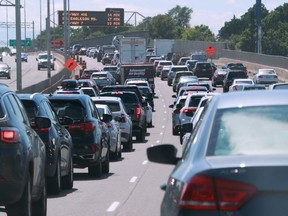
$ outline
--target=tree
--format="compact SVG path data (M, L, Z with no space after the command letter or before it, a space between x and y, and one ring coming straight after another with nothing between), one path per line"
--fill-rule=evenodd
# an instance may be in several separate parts
M210 30L208 26L204 25L199 25L192 28L186 28L183 33L182 35L182 39L188 40L205 41L211 41L211 42L215 41L215 37L211 30Z
M150 35L152 39L156 38L161 39L174 39L176 35L176 29L177 26L175 22L170 16L166 15L156 15L158 16L154 16L151 20L151 28Z
M184 6L185 7L180 7L178 4L177 6L173 8L168 11L168 16L170 16L175 22L177 26L179 26L184 29L185 28L189 28L190 26L191 15L193 11L192 9Z

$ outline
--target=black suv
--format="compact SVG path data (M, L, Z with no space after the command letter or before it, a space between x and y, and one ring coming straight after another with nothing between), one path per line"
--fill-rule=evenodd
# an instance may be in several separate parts
M90 176L100 177L104 173L109 173L109 157L108 134L108 130L106 124L100 120L99 114L94 104L88 95L69 94L65 95L59 94L51 94L47 96L55 109L62 125L65 125L72 137L73 147L73 163L75 168L84 168L88 167L88 172Z
M223 92L228 92L229 90L229 88L232 84L234 79L244 78L248 78L246 71L244 69L242 70L228 70L228 72L227 72L225 77L223 81Z
M145 140L145 136L147 131L146 122L146 117L145 110L141 107L146 106L147 106L146 102L144 102L140 103L137 96L134 92L123 91L119 92L106 92L100 93L100 96L108 96L117 97L121 98L129 116L130 116L133 124L132 133L133 136L136 136L136 140L139 141L143 142Z
M196 63L192 71L193 71L194 75L198 77L198 78L202 78L205 77L210 79L208 80L211 80L213 75L213 71L214 73L212 66L210 62L196 62Z
M0 140L0 211L6 211L9 216L24 215L30 215L31 209L33 215L46 216L47 208L47 204L45 176L45 164L46 156L45 145L41 139L32 128L24 107L19 98L14 91L10 90L8 86L0 84ZM34 121L36 129L45 131L49 129L51 125L51 121L47 118L43 117L36 117ZM5 210L1 207L1 206L5 206Z
M33 94L17 94L22 102L23 103L33 128L35 127L35 118L39 116L49 118L51 121L51 125L50 129L46 131L35 129L35 130L45 144L46 148L46 168L47 186L50 191L57 194L61 191L61 185L63 189L69 189L73 188L73 172L72 149L73 147L71 135L70 134L65 127L61 125L56 112L48 99L43 95L39 93Z

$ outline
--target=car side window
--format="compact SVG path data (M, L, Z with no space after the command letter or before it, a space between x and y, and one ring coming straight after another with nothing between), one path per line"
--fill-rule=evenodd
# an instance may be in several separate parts
M43 107L44 106L48 116L50 117L48 118L55 120L53 121L59 122L58 116L57 116L56 112L51 105L51 104L46 101L44 101L43 103Z
M92 117L99 119L100 119L99 114L96 107L92 101L90 100L89 99L88 104L90 107Z
M5 99L4 97L4 103L10 103L10 108L6 107L8 112L10 113L10 116L14 116L17 121L19 121L27 125L30 125L30 122L26 113L25 109L22 104L20 100L14 95L13 94L9 94Z

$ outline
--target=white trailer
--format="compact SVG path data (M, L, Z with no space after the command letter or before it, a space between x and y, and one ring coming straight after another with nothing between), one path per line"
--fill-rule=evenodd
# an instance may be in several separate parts
M124 38L120 38L120 43L119 47L120 59L121 64L134 63L141 62L145 62L146 60L146 40L145 38L137 37L122 37Z
M157 56L167 56L168 53L174 52L173 47L174 49L174 44L175 40L171 39L154 39L154 50Z

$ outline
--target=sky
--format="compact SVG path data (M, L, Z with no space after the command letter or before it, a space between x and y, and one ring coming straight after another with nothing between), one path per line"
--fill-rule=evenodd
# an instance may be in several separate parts
M126 22L130 19L129 23L131 24L141 22L142 17L152 17L160 14L164 14L177 5L183 7L185 6L193 10L191 17L190 26L192 27L203 24L208 26L215 35L217 35L219 30L223 27L226 21L230 21L234 15L239 18L251 8L256 2L256 0L208 0L204 1L192 0L145 0L141 1L129 0L67 0L67 2L70 6L70 10L85 11L105 11L105 8L123 8L125 12L124 15L124 22ZM34 34L35 38L39 34L40 29L45 30L45 20L47 16L47 3L50 1L50 12L51 26L58 24L57 10L63 10L63 5L65 0L20 0L22 6L21 13L21 22L23 26L21 29L21 39L28 38L33 39L33 22L34 24ZM0 6L0 46L7 46L7 40L16 39L15 29L12 25L7 28L7 23L15 23L15 7ZM266 7L270 11L281 5L288 2L287 0L262 0L262 2ZM15 3L15 0L8 0L8 2ZM24 24L25 22L27 27L25 32ZM4 4L5 0L1 3ZM137 14L136 16L132 14Z

